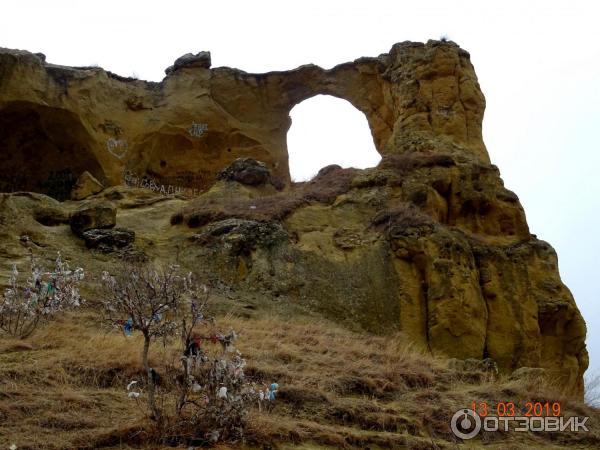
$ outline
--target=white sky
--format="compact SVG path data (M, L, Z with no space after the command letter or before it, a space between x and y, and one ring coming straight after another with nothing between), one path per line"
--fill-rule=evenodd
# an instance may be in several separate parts
M376 56L389 50L393 43L408 40L421 41L446 35L470 52L487 102L483 136L493 162L499 166L506 186L518 194L526 210L531 231L552 244L558 251L561 275L574 294L588 324L588 340L592 370L600 371L600 338L598 261L600 252L600 200L600 136L600 7L593 1L398 1L309 0L297 1L144 1L106 0L101 2L20 0L3 3L0 18L0 46L46 53L48 62L69 65L99 65L118 74L159 81L164 75L164 69L183 53L211 50L213 66L232 66L251 72L289 69L311 62L327 68L363 56ZM317 97L298 105L292 112L294 123L289 134L292 170L297 179L317 172L323 162L313 155L297 154L309 147L328 158L324 164L358 165L350 156L362 158L363 164L373 164L375 160L365 121L340 100Z
M322 168L331 164L338 164L344 167L354 167L363 168L376 166L381 159L381 155L376 151L366 116L346 100L327 95L319 95L303 101L291 110L292 125L288 132L288 148L290 172L293 180L298 181L310 179Z

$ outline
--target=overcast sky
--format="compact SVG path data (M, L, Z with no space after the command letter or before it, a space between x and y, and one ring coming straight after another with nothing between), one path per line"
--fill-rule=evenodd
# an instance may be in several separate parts
M183 53L211 50L213 66L232 66L251 72L289 69L311 62L327 68L363 56L376 56L389 50L393 43L407 40L424 41L444 35L469 51L487 101L483 135L493 163L499 166L507 187L517 192L526 211L531 231L552 244L558 251L561 275L574 294L588 324L588 341L592 369L600 372L600 286L597 262L600 258L600 136L600 8L592 1L387 1L235 1L106 1L98 2L21 0L3 3L0 18L0 46L46 53L48 62L69 65L99 65L118 74L158 81L164 77L164 69ZM315 174L322 165L334 162L344 165L374 165L377 160L364 116L343 100L319 96L296 106L292 112L293 124L289 134L290 160L293 177L300 178Z

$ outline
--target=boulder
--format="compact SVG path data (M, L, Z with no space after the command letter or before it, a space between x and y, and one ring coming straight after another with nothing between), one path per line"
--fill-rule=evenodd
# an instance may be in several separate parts
M40 207L35 210L33 216L36 221L41 224L45 226L55 226L64 224L68 224L70 220L69 215L66 211L56 207Z
M122 228L114 228L112 229L91 229L83 232L83 237L88 248L99 248L102 250L108 250L122 248L126 247L133 243L135 239L135 233L134 231Z
M102 191L105 187L95 178L87 170L80 175L71 192L71 200L81 200L98 193Z
M235 255L247 255L259 247L269 248L287 239L287 234L283 228L279 223L274 223L260 222L252 220L232 219L226 219L209 225L203 233L195 235L192 239L197 242L206 245L220 244L227 248L230 254Z
M270 179L270 173L265 163L249 158L238 158L231 165L219 173L218 178L222 180L236 181L242 184L253 186L257 186L267 183Z
M78 210L71 215L70 224L73 233L81 237L85 231L93 229L106 229L114 227L116 224L116 209L108 206L96 206Z
M339 165L335 164L331 164L320 169L317 174L315 178L325 176L330 173L337 170L341 170L343 168Z
M187 67L191 68L196 67L209 69L211 65L211 57L210 52L206 51L202 51L196 54L188 53L176 59L173 65L168 67L165 72L168 76L180 68Z

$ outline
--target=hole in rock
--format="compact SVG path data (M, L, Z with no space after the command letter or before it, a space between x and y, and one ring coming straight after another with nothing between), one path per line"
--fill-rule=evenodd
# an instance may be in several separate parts
M348 101L328 95L317 95L298 104L291 111L292 124L287 135L290 174L293 181L304 181L310 179L322 168L331 164L337 164L344 167L366 168L376 166L381 158L375 147L366 116Z
M0 110L0 192L29 191L43 193L61 201L69 199L72 188L80 174L86 170L100 180L104 180L104 173L91 148L95 143L77 116L64 110L42 106L25 102L13 102Z

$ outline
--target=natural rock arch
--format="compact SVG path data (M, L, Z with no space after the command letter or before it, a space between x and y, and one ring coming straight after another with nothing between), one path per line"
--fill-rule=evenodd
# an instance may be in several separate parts
M432 351L458 357L492 357L506 370L519 366L547 368L561 377L577 393L582 394L582 376L588 364L585 346L585 325L568 290L559 278L555 251L529 233L524 212L515 194L505 189L497 168L491 164L480 133L485 103L468 53L453 43L431 41L425 44L406 42L394 45L388 53L345 63L328 70L310 64L288 71L253 74L225 67L210 69L210 55L179 59L160 83L123 78L99 68L71 68L46 63L41 55L0 48L0 160L1 180L9 189L50 190L46 181L51 171L74 173L84 168L100 178L104 173L111 184L123 183L123 169L140 171L132 175L168 178L184 167L191 177L205 173L211 179L237 158L248 157L264 162L273 176L289 182L286 140L293 106L320 93L347 100L366 115L376 148L391 164L344 181L351 187L343 201L325 205L331 198L314 191L291 199L294 212L284 219L292 232L288 241L306 256L304 266L287 251L269 252L267 272L257 274L271 286L313 295L315 303L325 304L328 296L338 302L332 313L347 312L353 288L358 283L359 307L349 318L364 317L368 326L379 327L384 317L430 345ZM236 185L218 185L204 200L252 195L251 212L263 190L251 191L236 181ZM193 228L226 213L206 214L197 202L188 202L192 208L186 220ZM424 212L413 228L401 222L412 209L398 207L408 201ZM264 190L267 207L275 197L285 213L290 205L269 187ZM368 273L382 261L384 266L377 284ZM234 265L236 275L248 276L248 265ZM357 266L368 269L362 279L351 276ZM57 186L64 197L73 175ZM272 255L280 254L280 269L275 270ZM174 227L183 221L183 214L174 214ZM283 273L285 283L274 282L276 273ZM230 212L237 218L241 211L235 203ZM412 281L401 285L387 275ZM385 302L372 301L374 289ZM204 133L189 133L198 124ZM308 273L313 275L311 283L302 283ZM20 173L27 173L28 178L12 179Z
M327 69L307 64L292 70L254 74L226 67L210 68L210 55L204 54L200 64L182 62L171 69L160 83L123 78L99 68L75 68L48 64L37 54L14 50L0 49L0 105L18 101L36 105L37 110L53 108L78 130L83 130L75 140L81 143L83 159L95 154L97 159L87 169L101 177L99 163L110 185L123 183L123 171L133 167L138 177L160 175L164 180L177 179L182 165L186 176L203 178L202 184L191 187L202 189L209 187L220 171L238 158L249 157L265 162L274 177L285 183L290 181L286 143L290 111L297 104L318 94L330 95L347 100L366 116L376 149L382 156L419 151L459 154L489 164L489 158L480 132L485 103L468 53L453 43L431 41L425 44L405 42L394 45L389 52L375 57L362 58ZM187 145L188 130L196 124L206 128L202 135L191 136L192 146ZM109 152L116 143L120 146L117 152ZM155 142L166 142L161 150Z
M287 151L289 158L289 168L293 181L305 181L327 165L335 164L347 167L364 168L376 166L382 155L376 150L371 131L364 113L355 108L351 103L339 97L319 94L311 97L295 105L290 114L292 118L292 124L287 134Z

